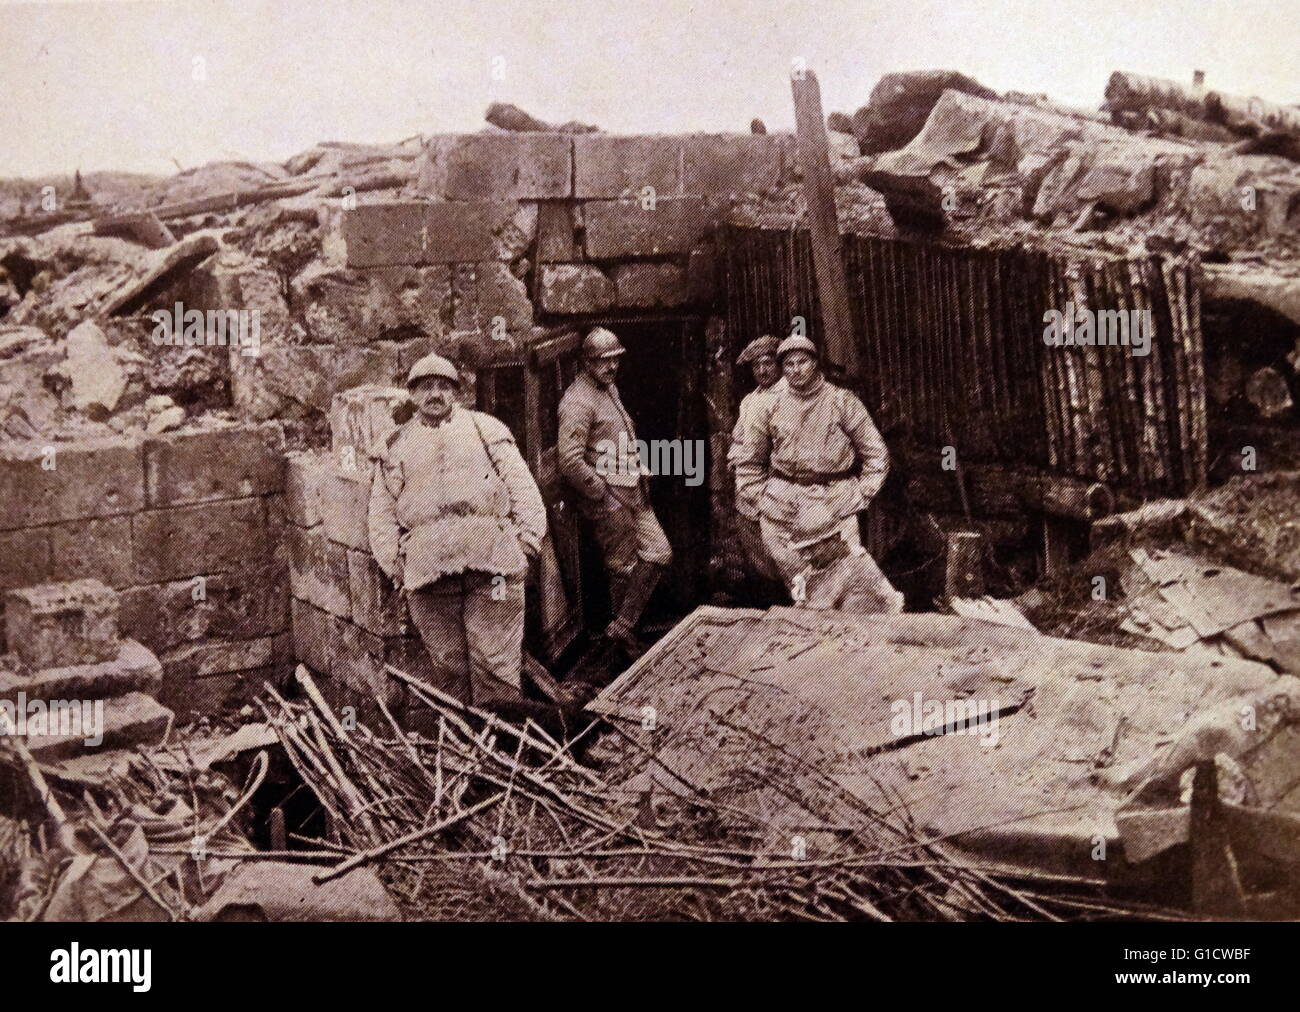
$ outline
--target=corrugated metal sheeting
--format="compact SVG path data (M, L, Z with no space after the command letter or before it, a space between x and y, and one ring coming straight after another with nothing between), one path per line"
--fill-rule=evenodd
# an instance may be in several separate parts
M1200 307L1195 258L1153 255L1137 259L1067 257L1018 248L975 249L862 236L844 236L844 252L855 331L864 364L859 390L881 426L925 445L955 445L963 460L1000 462L1102 481L1138 494L1181 494L1205 479L1206 428ZM760 333L788 334L794 316L804 316L814 341L821 335L810 242L807 232L726 227L720 237L730 339L738 347ZM1133 347L1051 347L1044 341L1046 311L1066 312L1068 303L1093 310L1151 311L1150 354L1136 355Z

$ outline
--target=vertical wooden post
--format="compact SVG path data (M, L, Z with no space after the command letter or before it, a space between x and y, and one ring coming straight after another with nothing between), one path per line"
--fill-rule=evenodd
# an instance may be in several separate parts
M285 818L283 808L276 807L271 810L268 820L270 841L270 850L281 851L287 849L287 836Z
M803 189L812 244L818 297L824 331L823 353L826 360L843 371L844 375L855 380L861 379L858 349L854 339L835 200L834 181L830 165L828 141L818 80L812 70L802 69L792 74L798 152L803 175Z

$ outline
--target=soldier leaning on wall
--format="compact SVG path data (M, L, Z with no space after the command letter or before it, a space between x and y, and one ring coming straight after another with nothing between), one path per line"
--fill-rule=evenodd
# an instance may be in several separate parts
M638 460L625 468L607 468L610 447L636 447L636 433L631 419L623 405L615 383L619 360L625 350L614 333L597 326L584 339L582 370L565 392L559 406L558 467L567 484L575 491L580 510L590 523L603 552L615 616L604 634L631 656L641 652L635 631L652 592L672 558L672 549L649 503L647 480Z
M486 706L520 702L525 579L529 563L538 553L546 533L546 515L540 492L507 427L495 417L459 406L460 373L449 360L432 353L414 364L406 381L418 412L389 437L373 481L369 511L369 538L376 561L407 595L412 619L418 628L436 673L465 702Z

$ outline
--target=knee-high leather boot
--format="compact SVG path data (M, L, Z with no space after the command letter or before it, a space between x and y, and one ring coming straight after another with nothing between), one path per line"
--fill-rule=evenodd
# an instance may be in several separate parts
M606 635L613 639L629 640L637 626L644 610L662 574L664 567L642 560L638 560L627 580L627 585L615 617L606 630Z

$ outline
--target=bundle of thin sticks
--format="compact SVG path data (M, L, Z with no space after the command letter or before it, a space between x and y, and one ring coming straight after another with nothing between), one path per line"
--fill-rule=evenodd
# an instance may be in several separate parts
M574 743L594 731L632 738L602 718L564 745L533 723L510 724L393 668L388 670L436 720L437 733L406 733L381 699L376 702L386 726L380 734L360 724L344 728L304 668L298 669L304 699L291 702L270 688L262 707L296 768L330 817L316 881L325 882L365 865L377 864L386 883L417 916L439 911L465 915L439 899L439 890L492 888L514 900L485 916L585 919L751 919L847 920L942 919L1060 919L1066 916L1135 916L1131 907L1079 898L1070 880L1024 882L956 859L910 823L904 812L876 813L837 785L821 785L822 793L843 795L837 813L856 812L833 856L813 858L773 848L774 827L696 791L682 790L668 823L643 795L623 789L618 769L602 775L571 758ZM785 756L790 795L814 792L794 781L830 778ZM755 739L754 750L780 748Z

